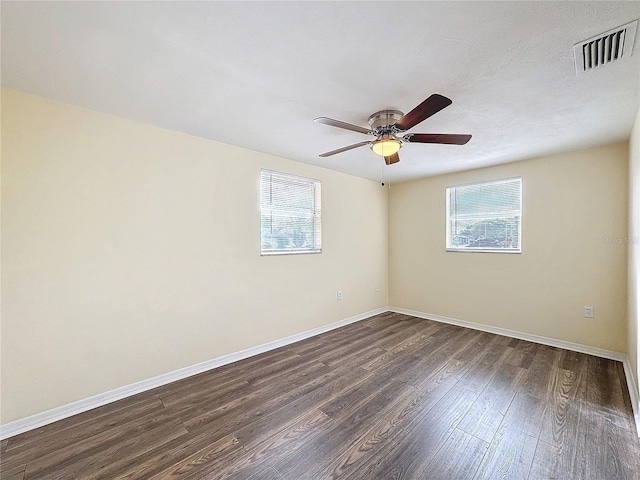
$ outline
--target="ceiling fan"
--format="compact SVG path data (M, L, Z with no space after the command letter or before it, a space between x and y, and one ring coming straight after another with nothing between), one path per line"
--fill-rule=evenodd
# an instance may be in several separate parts
M320 154L319 157L327 157L369 144L373 152L378 155L383 156L387 165L399 162L398 152L404 142L413 143L427 143L464 145L471 139L471 135L455 134L403 133L453 103L450 99L438 94L433 94L406 115L397 110L382 110L371 115L368 120L370 129L325 117L314 118L315 122L374 136L375 140L365 141Z

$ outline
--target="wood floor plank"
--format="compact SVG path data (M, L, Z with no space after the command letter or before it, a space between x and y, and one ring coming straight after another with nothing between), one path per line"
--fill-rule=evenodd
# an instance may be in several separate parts
M337 398L344 398L346 393L356 391L362 392L362 376L353 374L349 375L341 375L317 388L310 391L292 402L284 404L282 407L262 415L247 425L233 432L235 437L239 440L248 452L280 431L287 428L292 420L302 416L308 412L318 410L330 418L334 419L339 415L326 413L325 409L330 402ZM375 394L379 394L380 390L376 389Z
M351 475L372 459L383 457L385 452L390 451L400 440L403 431L410 429L432 409L453 387L459 378L469 368L465 362L453 359L447 365L431 375L417 388L415 393L407 396L405 400L397 399L393 408L389 409L384 418L358 439L339 452L327 463L323 469L315 472L316 478L341 478Z
M496 356L490 349L479 361L472 365L468 372L459 380L459 386L475 392L481 393L489 383L495 374L501 367L505 359L511 352L511 348L502 349L502 355ZM486 361L488 356L492 361Z
M460 360L455 356L465 348L469 339L473 338L468 331L463 333L438 346L431 349L428 354L416 352L415 361L396 375L396 377L407 383L417 386L432 372L439 370L442 366L446 364L453 358Z
M86 415L81 413L81 421L76 425L63 421L58 434L50 428L46 428L43 436L40 440L34 435L30 435L26 438L19 435L18 445L11 449L15 437L11 439L8 449L1 457L2 466L9 468L14 465L26 463L41 459L49 455L57 455L61 450L76 451L81 451L87 448L121 435L123 431L134 429L145 423L152 425L156 422L158 417L168 421L176 418L176 416L168 417L166 410L159 399L152 399L135 403L126 408L111 411L111 415L102 413L92 422L86 419Z
M172 439L163 444L144 452L137 457L127 462L122 462L116 466L111 466L98 473L95 478L106 480L117 478L121 480L144 480L154 478L159 478L160 473L185 460L197 452L221 440L224 436L214 429L210 429Z
M580 420L586 418L583 411L587 406L586 398L587 384L585 375L576 376L574 372L557 368L554 378L553 400L549 402L540 434L529 478L533 479L542 478L562 479L571 478L584 478L584 464L576 461L582 453L581 449Z
M437 322L424 321L424 325L417 325L421 328L415 333L406 337L396 344L393 348L389 349L389 354L396 355L400 353L409 354L423 348L428 344L435 341L435 337L432 334L437 330Z
M390 445L389 451L385 451L379 456L367 459L354 473L346 478L383 478L404 479L427 478L425 474L432 459L456 428L462 417L475 399L477 394L455 386L430 410L428 415L423 416L406 428L406 434L394 445Z
M205 402L210 404L215 403L225 403L239 396L255 391L257 389L244 379L237 379L237 380L219 385L215 383L204 386L187 391L170 392L165 395L158 396L158 398L165 407L185 409L199 405Z
M275 469L271 468L264 469L266 470L261 469L249 477L243 477L242 480L283 480L283 478ZM203 480L214 480L215 477L211 478L206 478Z
M566 436L574 435L576 422L579 411L578 404L575 400L578 390L580 381L584 386L584 376L577 376L573 371L557 368L554 379L553 396L547 407L543 420L540 434L540 438L544 441L555 446L562 446L566 441Z
M607 414L586 399L580 402L580 416L577 429L577 457L574 463L574 471L580 472L583 478L593 479L602 478L615 480L640 478L640 445L635 434L617 425L609 420ZM599 442L592 442L595 437Z
M276 470L285 478L308 479L322 478L320 473L330 466L331 462L343 452L358 442L360 438L376 425L386 412L394 408L394 404L405 402L414 395L416 389L401 382L395 382L384 386L379 393L367 397L366 401L356 402L357 408L352 410L348 413L341 409L335 410L332 427L321 436L315 437L313 441L299 450L293 455L288 455L275 466ZM300 458L309 458L315 460L311 463L300 462Z
M537 439L518 430L503 422L493 439L475 475L474 480L495 480L499 479L520 480L527 480L537 445Z
M549 401L553 395L554 380L555 372L561 357L561 350L550 347L545 347L539 349L528 368L526 377L520 390L524 393L539 398L544 401Z
M515 366L527 369L533 361L536 354L541 346L540 344L531 342L524 340L519 340L519 342L511 353L511 355L505 359L505 362Z
M156 388L147 392L157 398L165 398L171 396L187 395L192 392L204 391L214 386L224 388L227 384L241 382L244 380L237 372L238 367L232 364L224 366L170 383Z
M67 455L64 450L47 455L29 462L25 472L25 480L33 478L48 479L91 478L93 473L99 472L113 463L115 457L125 461L142 453L158 444L163 444L168 440L182 436L188 433L180 421L172 420L166 420L160 417L152 422L141 424L135 429L98 444L91 442L72 456Z
M459 425L460 429L485 441L490 442L498 429L517 391L525 376L526 372L523 368L504 362L499 368L487 386L478 397Z
M451 338L457 334L459 334L468 329L466 329L457 325L449 324L440 324L438 329L431 335L440 339Z
M386 313L379 314L369 318L370 319L365 320L367 326L375 329L384 328L388 326L409 321L410 322L415 323L415 318L404 314L393 312L384 312Z
M254 386L259 387L266 384L277 384L284 378L288 378L308 375L310 370L316 369L326 371L326 364L313 358L303 360L302 358L293 365L288 365L282 366L278 365L252 369L252 371L244 375L248 383Z
M499 427L503 421L504 416L497 409L493 408L490 402L484 399L475 402L464 418L459 427L464 431L480 438L486 442L490 442L493 438Z
M393 442L397 435L400 428L398 424L394 424L384 418L375 424L361 436L345 448L337 452L335 457L326 462L324 468L314 473L316 478L345 478L356 470L365 462L374 457L389 443Z
M385 349L387 351L395 349L399 344L405 341L415 333L421 333L427 330L423 324L414 324L416 323L405 320L405 322L385 331L383 335L371 342L369 346L374 346Z
M6 474L8 475L2 474L1 478L7 480L23 480L24 478L24 471L20 472L16 472L15 474Z
M472 363L484 356L488 348L496 341L497 337L492 334L484 332L478 332L476 335L472 336L465 346L454 355L454 358Z
M25 453L27 461L30 456L26 452L30 449L38 455L47 447L51 448L52 438L63 447L71 444L65 442L64 438L71 438L74 442L79 438L92 435L116 425L126 423L132 419L136 419L149 413L163 409L161 401L152 395L145 395L132 397L108 404L53 423L12 437L6 448L6 452L12 454L2 456L2 462L9 458Z
M380 382L384 382L390 379L396 379L401 375L405 375L407 371L415 367L420 358L416 355L409 355L395 354L388 352L383 355L361 366L364 369L368 371L377 378Z
M506 357L505 353L509 356L517 344L519 340L497 335L495 335L494 341L488 346L480 362L488 364L492 364L497 362L502 363Z
M519 339L502 335L496 335L498 338L498 344L503 346L505 348L515 348L518 344L520 341Z
M619 382L621 387L623 400L626 407L624 413L625 416L633 412L633 408L630 397L627 393L629 392L629 387L625 375L624 366L622 362L615 362L615 365ZM639 435L640 437L640 432L636 431Z
M315 359L319 359L321 355L325 354L364 340L365 341L373 335L379 334L380 332L370 328L363 328L351 333L346 334L341 331L343 329L338 329L322 336L321 342L309 342L306 348L301 348L294 345L289 346L288 348L297 352L300 356L307 357L311 357Z
M7 439L0 443L0 477L12 480L59 479L233 479L294 480L330 478L463 479L640 479L640 449L622 363L451 325L389 312L293 344L217 368Z
M562 448L551 445L541 440L538 440L528 479L533 480L562 480L573 479L577 480L584 477L571 477L571 468L566 452Z
M415 362L415 359L418 353L411 351L404 351L394 349L386 351L381 355L373 358L360 366L363 368L372 372L388 370L394 368L399 365L408 365ZM434 341L433 337L430 341Z
M285 405L331 381L338 376L336 372L310 368L306 375L293 376L290 378L289 389L283 391L280 385L276 383L262 387L227 404L207 406L203 406L187 411L179 411L180 417L191 432L206 427L215 422L218 428L230 429L229 433L252 421L255 417L260 417ZM371 374L363 370L353 369L350 374L361 379Z
M304 355L312 352L315 348L323 347L331 343L324 335L328 335L326 334L317 335L294 343L287 345L283 347L286 351L294 353L298 355ZM342 328L349 328L352 326L350 325Z
M105 480L117 478L121 479L126 477L134 469L142 463L155 452L160 450L164 451L171 442L179 442L183 445L189 435L186 429L180 422L176 422L176 430L167 432L159 427L145 432L133 439L125 441L121 444L110 448L104 448L98 453L90 457L84 455L83 461L74 464L74 475L87 480ZM77 469L84 462L83 468Z
M640 449L637 444L637 438L630 435L621 435L618 426L606 419L601 422L601 428L596 438L602 438L604 447L601 451L603 454L600 465L604 466L606 478L610 480L639 478L637 468L640 467Z
M522 432L534 438L538 438L544 419L548 404L538 398L522 392L518 391L514 397L504 417L502 424L510 430Z
M440 369L432 373L424 379L421 383L417 385L415 395L406 402L399 402L396 408L390 411L385 417L395 424L399 424L405 429L411 421L415 421L421 418L434 406L454 387L469 368L468 364L459 360L452 359Z
M294 362L301 357L297 354L283 347L260 354L252 356L245 359L223 365L214 369L161 386L147 392L157 396L164 396L179 391L190 391L203 385L208 385L214 383L222 385L228 382L237 380L242 377L243 372L249 371L264 364Z
M635 431L635 427L631 414L632 412L629 407L629 402L624 400L627 393L622 390L622 385L619 379L617 362L607 359L596 357L588 357L588 378L587 399L594 404L600 405L602 412L608 420L621 427L631 431Z
M184 480L191 479L200 479L207 475L212 474L218 470L222 464L234 460L245 453L242 447L238 441L233 435L229 435L202 449L157 475L158 478L167 478Z
M325 455L327 459L321 468L312 469L311 474L308 478L341 478L351 475L372 459L379 458L397 444L404 430L409 429L422 418L436 405L455 384L468 367L467 363L452 359L449 364L433 374L414 392L410 391L404 400L396 398L394 407L389 408L383 419L375 424L361 436L353 440L346 441L343 448L335 450L335 454ZM294 479L297 475L308 475L295 471L284 470ZM324 435L328 442L332 442L334 438L331 431Z
M269 462L263 462L263 464L250 465L237 473L226 474L215 471L198 480L222 480L220 479L229 480L283 480L282 476L277 473L273 467L269 465Z
M387 404L397 399L399 392L408 392L413 393L415 388L398 381L391 382L381 386L374 380L360 383L354 388L347 390L343 390L318 408L324 413L334 420L339 421L352 416L356 413L358 417L365 415L372 407L378 407L374 402L378 401Z
M0 467L0 478L4 480L4 479L11 480L21 480L24 478L26 467L26 463L21 463L23 464L18 464L7 467Z
M373 340L383 337L391 331L396 331L408 323L407 319L403 316L395 315L393 316L378 316L326 333L321 336L322 344L314 348L311 343L306 349L301 350L295 346L291 347L302 354L311 354L318 355L346 345L369 340L370 344Z
M372 360L378 358L386 353L385 349L375 346L361 345L348 346L320 355L317 360L330 367L338 366L347 360L351 366L360 366L366 364Z
M312 442L314 438L324 434L332 427L334 421L319 410L312 410L308 413L295 419L278 432L268 437L250 442L248 449L243 441L239 440L248 452L224 468L219 469L217 473L220 478L231 478L244 479L251 475L251 472L272 468L279 461L288 456L293 455L307 443Z
M257 368L265 364L270 364L288 362L294 362L301 357L300 355L283 347L262 353L245 359L230 363L212 371L207 373L224 375L236 373Z
M572 371L578 375L586 373L587 369L588 359L589 355L582 353L569 350L561 350L561 354L559 362L558 367L563 369Z
M476 472L488 448L488 444L480 439L458 429L455 429L450 436L436 454L425 470L425 478L458 479L471 479Z

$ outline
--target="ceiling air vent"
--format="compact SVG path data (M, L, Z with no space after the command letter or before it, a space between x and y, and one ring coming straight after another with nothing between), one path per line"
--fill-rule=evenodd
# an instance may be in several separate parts
M580 74L601 66L611 63L625 57L631 56L633 48L638 20L636 20L625 25L616 28L581 42L573 46L575 61L576 72Z

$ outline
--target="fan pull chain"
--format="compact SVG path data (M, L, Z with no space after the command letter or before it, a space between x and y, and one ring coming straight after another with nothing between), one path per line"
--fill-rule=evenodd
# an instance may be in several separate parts
M380 165L381 165L381 177L380 175L381 181L381 186L383 187L388 186L389 190L391 187L390 181L386 181L385 180L385 171L386 162L383 160ZM387 179L388 180L388 176Z

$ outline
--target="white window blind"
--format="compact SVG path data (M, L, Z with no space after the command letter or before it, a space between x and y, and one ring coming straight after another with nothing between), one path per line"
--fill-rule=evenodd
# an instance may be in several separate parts
M495 181L448 187L446 191L447 219L447 226L446 249L450 251L468 251L521 252L521 211L522 183L521 178L511 178Z
M321 253L321 243L321 181L268 170L261 170L261 255L312 253Z

